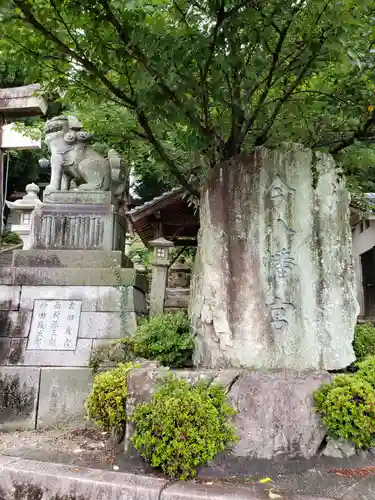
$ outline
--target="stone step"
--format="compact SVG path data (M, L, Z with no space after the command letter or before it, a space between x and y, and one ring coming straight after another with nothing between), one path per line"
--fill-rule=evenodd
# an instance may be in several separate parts
M40 250L35 249L31 250L18 250L14 251L12 265L15 267L33 267L38 268L42 267L55 268L81 268L83 266L87 268L111 268L118 266L130 268L134 266L131 260L120 251L90 250Z
M79 268L39 267L12 267L4 269L4 272L0 272L0 284L5 285L38 285L42 286L47 285L84 286L117 286L131 284L143 291L147 291L147 279L143 275L138 273L132 268L125 268L114 270L107 268L93 268L83 267ZM85 265L84 260L81 264Z

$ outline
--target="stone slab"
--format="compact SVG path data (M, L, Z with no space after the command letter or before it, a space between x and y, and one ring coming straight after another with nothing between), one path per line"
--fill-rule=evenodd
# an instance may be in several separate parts
M159 500L160 493L166 486L168 482L163 479L133 474L112 472L95 469L88 469L81 467L34 461L22 459L3 466L0 470L0 498L2 494L7 500L15 497L19 500L31 500L35 498L46 500L69 500Z
M42 368L41 370L39 403L37 421L37 428L46 427L60 423L71 421L85 421L85 402L91 390L93 377L91 369L85 368Z
M23 363L25 350L26 349L27 339L21 338L6 338L2 337L4 338L0 338L0 365L17 365Z
M29 333L32 315L31 311L23 310L17 311L0 311L0 337L27 337Z
M134 287L128 290L128 295L126 299L121 298L123 297L122 291L118 288L102 286L98 290L98 298L97 311L104 311L112 312L121 311L135 311L140 314L147 314L147 306L144 293L138 289Z
M20 299L21 287L12 285L0 285L0 310L5 311L18 310L20 303Z
M7 464L13 463L19 460L19 458L11 456L0 455L0 469L4 466L9 465Z
M37 407L39 391L40 369L36 368L20 367L0 367L0 431L9 431L21 428L26 430L35 428Z
M18 267L48 267L67 268L82 267L82 262L88 268L110 268L115 265L124 266L124 254L120 251L82 250L38 250L18 250L13 252L13 266ZM131 260L128 258L127 263ZM127 267L131 267L129 264Z
M136 315L130 311L122 320L120 312L82 312L81 317L78 336L80 338L109 339L117 339L134 333L136 328Z
M218 485L196 484L189 482L176 482L178 483L168 485L161 493L160 500L204 500L208 499L213 500L264 500L268 497L261 490L261 488L247 487L236 487L222 484ZM294 498L288 495L288 500L294 500Z
M48 367L46 366L57 367L87 367L90 357L93 341L90 339L78 339L75 351L70 351L50 350L46 351L36 350L26 350L24 354L23 364L26 366L41 366Z
M11 285L15 283L15 269L11 267L7 266L8 267L0 267L0 285Z
M27 350L67 350L74 351L76 347L81 310L81 301L65 300L35 300L33 314Z
M233 453L237 456L264 459L271 459L279 456L291 458L311 458L317 453L326 434L326 430L314 408L313 394L322 384L330 381L332 377L326 372L311 372L301 373L290 370L277 370L273 371L252 371L242 372L228 393L228 401L237 411L234 421L239 439L234 448Z
M43 202L47 204L49 203L56 204L72 204L107 205L105 204L112 205L112 193L109 191L73 191L75 190L67 191L57 191L49 190L43 192Z
M34 307L34 301L39 300L67 300L80 301L82 302L81 309L83 311L95 311L97 306L98 288L97 286L28 286L26 285L22 287L20 302L20 306L22 310L33 311Z
M71 286L118 286L118 279L110 269L106 268L44 268L18 267L14 269L14 279L13 283L26 286L39 285L48 286L46 285ZM135 287L145 292L147 291L147 280L144 275L138 273L133 269L126 268L119 270L121 283L133 283Z

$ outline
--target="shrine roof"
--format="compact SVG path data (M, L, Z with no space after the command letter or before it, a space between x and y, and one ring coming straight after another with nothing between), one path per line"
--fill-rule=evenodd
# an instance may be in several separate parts
M191 241L195 245L199 224L199 217L194 207L190 205L186 197L187 191L183 188L175 188L127 212L126 215L133 225L136 231L146 246L148 246L149 242L159 236L159 228L162 227L162 235L167 239L171 240L177 245L182 243L182 240Z

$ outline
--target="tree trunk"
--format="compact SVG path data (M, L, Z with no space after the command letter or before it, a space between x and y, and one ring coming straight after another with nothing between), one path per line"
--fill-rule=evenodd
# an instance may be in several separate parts
M190 297L190 315L196 335L195 365L213 368L231 367L313 369L338 369L348 366L354 359L352 344L355 324L358 313L352 257L351 233L349 221L349 195L337 173L334 161L330 155L315 153L296 144L285 144L275 151L257 147L250 155L238 157L214 169L202 193L200 211L201 228Z

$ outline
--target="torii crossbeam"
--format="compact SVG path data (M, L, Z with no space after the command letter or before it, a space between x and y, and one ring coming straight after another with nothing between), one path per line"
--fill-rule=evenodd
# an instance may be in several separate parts
M38 93L40 90L40 84L34 84L19 87L0 89L0 215L0 235L2 234L3 228L3 221L2 212L4 204L4 149L31 149L35 147L35 142L28 139L14 131L7 130L7 134L5 134L4 126L18 119L45 114L47 110L47 102Z

